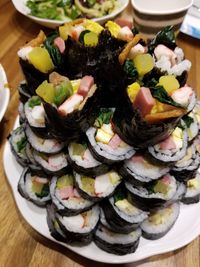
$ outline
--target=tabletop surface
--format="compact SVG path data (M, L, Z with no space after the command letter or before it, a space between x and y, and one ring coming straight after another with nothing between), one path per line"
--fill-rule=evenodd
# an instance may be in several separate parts
M37 266L46 267L64 267L93 266L97 267L110 265L97 263L86 259L77 255L69 250L50 241L41 236L29 226L22 217L17 209L13 196L4 172L2 160L4 146L8 135L12 128L18 112L18 94L16 89L18 84L23 78L19 65L17 55L18 49L27 41L36 36L41 27L18 13L15 10L10 0L0 0L0 62L5 68L10 86L11 96L9 105L6 113L0 125L0 213L0 267L33 267ZM200 247L199 238L196 238L193 242L181 249L168 253L152 257L139 262L123 265L134 267L170 267L174 266L181 267L200 267ZM196 90L198 96L200 97L200 79L198 79L200 74L200 41L179 33L178 40L178 44L183 48L185 55L192 63L192 69L189 75L189 79L188 83ZM122 16L126 16L130 15L130 7ZM42 29L47 32L47 29Z

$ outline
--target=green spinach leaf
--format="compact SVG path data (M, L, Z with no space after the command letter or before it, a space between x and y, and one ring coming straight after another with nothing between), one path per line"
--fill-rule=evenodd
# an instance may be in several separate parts
M41 104L41 100L38 96L34 96L28 101L28 105L31 109L32 108Z
M59 36L58 32L56 31L53 32L47 36L47 37L44 42L44 45L45 47L48 51L50 55L55 66L57 66L57 67L61 65L63 60L62 59L61 53L60 52L58 48L54 46L54 44L53 43L55 38Z
M135 78L139 77L138 76L138 73L136 69L132 60L129 59L125 61L124 67L124 71L127 73L128 77Z
M48 196L49 192L49 184L48 183L43 185L40 195L39 193L36 193L36 196L40 198L42 198Z
M191 117L187 115L186 115L182 117L182 119L185 123L186 127L189 128L194 121L195 120Z
M113 111L109 109L104 108L106 109L101 109L101 111L99 115L96 119L94 125L94 126L99 128L104 124L109 124L112 116L113 115Z
M25 149L27 142L27 141L26 137L22 137L21 140L20 140L16 143L17 149L18 152L21 153L23 149L24 150Z
M150 90L153 97L162 103L168 104L173 106L181 108L182 106L176 102L169 96L167 92L163 87L164 86L157 85L159 86L151 87L150 86Z
M155 38L152 40L148 46L149 50L147 51L152 54L155 48L158 44L162 44L167 46L168 47L174 49L176 45L175 34L173 30L173 26L168 26L163 29L164 30L159 31Z

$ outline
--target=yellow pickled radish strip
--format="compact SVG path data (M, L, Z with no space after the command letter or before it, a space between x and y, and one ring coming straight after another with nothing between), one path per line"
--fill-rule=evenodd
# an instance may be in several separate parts
M54 68L54 65L50 56L48 52L45 48L40 47L36 47L32 49L32 50L28 55L29 60L30 62L35 68L44 73L47 73Z
M121 28L118 24L112 21L108 21L105 25L105 26L110 32L113 37L117 38L119 32Z
M132 83L132 84L128 86L127 91L129 97L132 103L134 102L136 96L140 89L140 84L136 82Z
M136 68L139 75L139 76L143 76L152 70L154 66L154 61L153 57L149 54L139 54L135 56L133 60L134 64L134 65Z
M62 25L64 26L60 26L59 29L59 33L60 37L64 40L67 40L69 35L70 35L70 28L73 28L68 26Z
M98 35L102 32L104 28L99 24L98 23L91 20L86 20L86 22L84 24L85 29L95 33Z
M42 98L45 102L49 103L53 103L55 96L55 92L53 84L49 83L46 81L45 81L41 84L40 84L36 90L36 94Z
M159 80L159 85L162 85L164 88L168 93L168 94L172 94L173 92L174 91L180 88L180 85L178 81L175 77L174 75L167 75L165 76L161 76Z
M93 32L88 32L90 33L86 33L83 38L84 38L84 42L85 46L96 46L98 43L98 36L97 34Z
M77 92L80 86L81 79L77 79L75 80L71 80L71 86L72 84L73 92L76 93Z

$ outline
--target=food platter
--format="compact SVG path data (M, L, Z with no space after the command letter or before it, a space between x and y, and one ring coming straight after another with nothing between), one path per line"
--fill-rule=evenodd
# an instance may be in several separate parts
M22 198L17 189L18 181L23 168L17 163L11 151L9 143L7 142L5 147L3 160L5 172L13 193L14 198L20 212L29 225L35 230L46 238L62 245L80 255L92 260L105 263L119 264L133 262L155 255L175 250L186 245L196 238L200 233L200 217L196 217L200 212L200 203L189 205L181 205L180 215L173 228L161 239L152 241L141 238L139 246L135 253L130 254L123 256L119 256L107 253L101 250L93 243L87 246L79 247L67 245L54 239L50 234L46 220L46 210L42 208L37 207L33 204ZM15 126L15 129L18 125L18 119ZM67 249L66 254L67 256Z
M10 93L7 83L7 78L4 70L2 65L0 63L0 121L1 121L6 111L6 109L8 105Z
M40 18L33 16L29 15L30 10L28 8L25 4L26 1L24 0L12 0L13 4L17 11L30 19L43 26L45 26L51 28L55 28L64 23L66 21L47 19ZM119 4L119 7L115 9L112 13L108 14L108 15L93 19L96 21L102 24L106 21L112 19L121 13L128 5L129 1L127 0L118 0Z

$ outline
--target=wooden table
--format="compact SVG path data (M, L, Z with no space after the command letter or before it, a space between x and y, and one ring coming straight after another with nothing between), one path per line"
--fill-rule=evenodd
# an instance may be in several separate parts
M0 176L0 267L33 267L37 266L46 267L54 267L87 266L87 267L110 266L91 261L77 255L63 247L55 244L41 236L29 226L20 214L17 208L10 188L4 173L2 160L4 144L9 133L13 126L17 113L18 101L17 86L19 82L23 77L18 64L17 51L25 42L33 38L38 32L41 27L16 12L10 0L0 0L0 61L3 65L6 71L11 90L10 104L3 120L0 125L0 155L1 159ZM199 238L196 238L194 241L185 247L176 251L152 257L137 263L127 264L127 266L136 267L170 267L174 266L181 267L200 267L200 249ZM200 57L200 41L189 37L185 35L179 34L178 42L185 52L185 56L191 61L193 65L189 77L189 82L196 90L200 97L200 65L199 61Z

